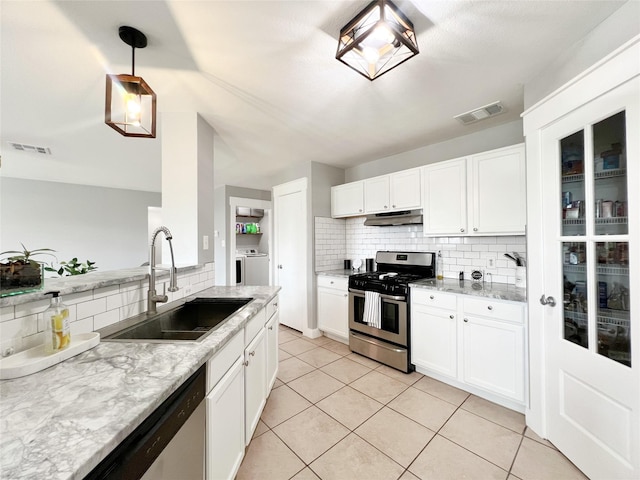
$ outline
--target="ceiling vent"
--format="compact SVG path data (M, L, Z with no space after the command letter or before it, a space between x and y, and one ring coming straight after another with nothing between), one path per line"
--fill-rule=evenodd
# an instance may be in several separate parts
M495 102L462 114L455 116L454 118L460 121L464 125L471 124L490 117L498 115L504 112L505 110L504 106L499 102Z
M13 142L7 142L16 150L31 153L37 153L47 155L51 155L51 149L47 147L43 147L24 144Z

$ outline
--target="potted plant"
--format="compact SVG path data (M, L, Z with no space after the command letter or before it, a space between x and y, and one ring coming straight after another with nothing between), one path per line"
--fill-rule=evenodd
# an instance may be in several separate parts
M23 251L7 251L0 253L0 296L7 296L39 290L43 287L43 270L45 262L39 262L32 257L46 255L56 258L53 254L54 250L46 248L41 249L29 250L21 243Z
M60 276L70 276L84 274L97 269L95 265L96 262L92 262L88 259L84 264L78 261L77 257L75 257L69 261L63 261L59 263L59 268L55 268L51 266L45 267L45 271L57 273Z

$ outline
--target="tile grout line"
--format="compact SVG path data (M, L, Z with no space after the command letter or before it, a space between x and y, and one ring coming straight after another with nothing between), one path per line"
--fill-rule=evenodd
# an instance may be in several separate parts
M462 402L458 405L453 404L448 401L429 393L414 387L415 384L421 380L419 379L410 384L398 380L382 371L377 370L382 366L382 364L375 368L372 368L362 364L361 364L370 370L351 382L346 384L339 379L321 370L324 367L347 357L348 355L339 354L341 357L319 367L314 366L297 357L312 350L308 350L296 355L287 353L292 356L289 358L295 358L314 368L311 372L308 372L287 382L283 382L283 385L287 385L291 382L318 370L343 383L343 385L338 391L348 386L369 398L381 404L382 408L378 410L369 416L363 421L359 423L356 427L352 429L341 422L317 406L317 403L334 394L334 392L324 397L290 418L280 423L279 425L307 410L312 406L314 406L334 420L349 430L349 433L335 443L324 452L316 457L314 461L319 458L332 448L334 447L352 433L397 465L404 469L401 476L408 472L416 476L418 476L408 470L411 466L430 444L436 436L440 435L443 438L462 448L475 456L493 465L501 470L506 472L507 477L511 474L511 470L521 446L524 438L524 433L526 430L526 425L521 433L519 433L494 421L467 409L463 408L464 403L473 395L469 393ZM407 391L411 387L415 388L419 392L424 393L449 404L456 407L454 411L447 418L438 429L433 436L425 445L410 463L407 467L405 467L385 453L373 445L365 438L356 433L355 430L364 424L386 407L398 414L399 414L411 421L416 423L432 431L434 431L411 418L396 410L389 406L390 403ZM444 427L459 410L462 410L488 422L514 433L520 435L520 440L508 471L476 453L446 437L446 436L440 434L440 432ZM391 399L384 403L351 386L351 384L374 371L376 371L381 374L386 376L391 379L404 384L406 388L405 388ZM305 468L309 468L312 472L318 476L311 468L309 464L300 459L305 464ZM309 402L309 399L308 399L291 387L288 387ZM290 451L292 449L274 432L273 432L287 447ZM316 346L316 348L324 348L323 345ZM326 348L325 349L334 353L338 353ZM299 471L291 479L301 472ZM300 458L297 454L296 458ZM268 428L273 431L269 426Z

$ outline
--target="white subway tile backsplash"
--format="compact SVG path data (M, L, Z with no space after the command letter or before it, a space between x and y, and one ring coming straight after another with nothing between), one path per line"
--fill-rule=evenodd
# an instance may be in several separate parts
M28 316L40 313L46 309L50 304L50 300L44 299L24 304L20 304L15 306L15 318L19 318Z
M524 256L526 252L526 238L522 236L466 237L423 237L421 225L386 227L372 227L364 226L364 216L344 219L331 219L316 217L316 271L342 268L342 257L352 259L358 258L362 259L375 257L376 252L381 250L442 251L445 278L457 278L460 270L465 271L465 277L469 278L471 271L475 269L487 270L494 274L493 282L515 283L515 264L502 256L507 252L516 251ZM333 251L340 246L334 237L324 230L329 225L337 231L339 237L344 237L344 254L340 253L335 262ZM488 262L489 258L494 259L494 267L489 269ZM331 248L326 246L327 238L331 238ZM321 231L317 225L322 225Z
M77 318L81 319L99 314L105 312L107 309L107 298L98 298L100 299L92 300L87 302L81 303L77 305Z
M88 318L84 319L70 323L71 337L73 342L74 335L85 333L89 333L94 331L94 326L93 317Z
M106 312L94 315L93 320L93 329L96 330L116 323L121 320L120 316L120 312L119 308L114 310L110 310Z
M93 298L95 299L105 297L119 293L119 286L117 285L113 285L111 286L105 287L98 289L94 289L93 292Z

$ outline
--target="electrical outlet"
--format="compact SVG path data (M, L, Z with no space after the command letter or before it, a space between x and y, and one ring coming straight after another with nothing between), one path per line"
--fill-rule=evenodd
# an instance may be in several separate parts
M495 259L491 258L489 258L488 261L488 267L493 268L495 265Z
M192 285L186 285L184 288L184 295L187 296L191 294L192 292Z

